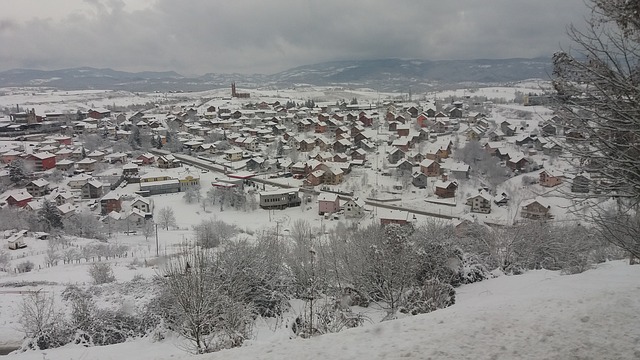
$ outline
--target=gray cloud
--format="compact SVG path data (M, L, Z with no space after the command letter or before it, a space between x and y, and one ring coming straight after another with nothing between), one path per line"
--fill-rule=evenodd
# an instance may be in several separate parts
M529 57L550 55L566 42L565 27L570 23L580 23L587 12L583 0L407 0L401 1L339 0L258 0L230 1L190 0L186 1L158 0L147 10L128 10L124 0L85 0L82 12L70 7L63 17L15 19L0 15L0 69L20 67L57 68L80 66L108 67L124 70L174 70L188 74L211 72L271 73L294 66L332 60L390 58L450 59Z

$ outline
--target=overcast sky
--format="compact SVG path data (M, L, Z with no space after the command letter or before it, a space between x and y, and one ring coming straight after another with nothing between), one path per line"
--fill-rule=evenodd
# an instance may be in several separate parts
M570 23L581 24L588 11L582 0L243 0L0 0L0 71L15 68L57 69L81 66L104 67L129 71L157 70L174 70L186 75L208 73L274 73L296 66L334 60L397 58L430 60L527 57L548 56L567 44L566 27Z

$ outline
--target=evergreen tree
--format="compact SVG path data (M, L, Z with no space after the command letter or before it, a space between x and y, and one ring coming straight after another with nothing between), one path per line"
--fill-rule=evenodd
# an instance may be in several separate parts
M44 200L41 208L38 213L39 220L47 231L51 231L53 229L59 229L63 228L63 224L61 215L59 211L56 207L54 203L48 200Z
M162 149L163 145L162 143L162 139L160 135L157 136L156 144L156 148L158 149Z
M132 128L131 134L129 140L130 145L135 149L139 149L142 145L142 141L140 131L138 127L134 125Z
M9 174L10 181L16 184L22 184L27 180L29 175L27 169L26 163L21 159L16 159L10 163L7 167Z

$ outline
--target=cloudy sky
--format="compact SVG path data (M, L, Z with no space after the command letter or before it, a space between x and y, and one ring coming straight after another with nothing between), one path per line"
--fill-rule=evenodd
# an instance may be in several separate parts
M568 23L581 24L588 11L582 0L248 0L0 0L0 71L15 68L56 69L80 66L105 67L127 71L174 70L186 75L215 73L274 73L296 66L334 60L396 58L433 60L526 57L547 56L568 44L565 30Z

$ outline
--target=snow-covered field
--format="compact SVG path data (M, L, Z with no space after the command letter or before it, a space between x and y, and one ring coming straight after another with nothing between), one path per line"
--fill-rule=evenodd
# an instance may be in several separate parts
M179 339L171 338L158 342L142 339L112 346L87 348L76 346L69 346L59 349L8 355L7 359L25 360L90 359L102 360L119 359L304 359L567 359L640 359L640 287L637 280L640 276L640 266L630 266L621 260L601 264L595 269L576 275L565 275L545 270L531 271L519 276L503 276L458 288L456 305L432 313L386 322L378 323L306 340L278 338L262 327L258 338L240 348L199 356L184 354Z

